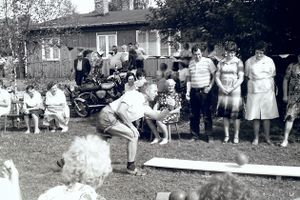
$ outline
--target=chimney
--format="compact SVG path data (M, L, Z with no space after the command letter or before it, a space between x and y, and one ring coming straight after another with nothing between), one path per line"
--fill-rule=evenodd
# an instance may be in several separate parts
M134 10L134 0L121 0L122 10Z
M95 6L95 10L98 14L102 15L106 15L109 11L109 7L108 0L94 0Z

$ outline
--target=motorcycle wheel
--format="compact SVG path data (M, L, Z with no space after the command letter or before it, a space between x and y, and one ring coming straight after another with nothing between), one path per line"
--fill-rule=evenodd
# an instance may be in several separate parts
M96 105L97 103L97 98L94 94L89 92L86 92L81 94L77 97L84 99L88 105ZM95 109L90 109L90 112L93 112L94 110Z
M87 104L86 103L81 101L75 100L76 101L75 104L75 111L78 116L83 117L81 118L88 117L90 114L90 110Z

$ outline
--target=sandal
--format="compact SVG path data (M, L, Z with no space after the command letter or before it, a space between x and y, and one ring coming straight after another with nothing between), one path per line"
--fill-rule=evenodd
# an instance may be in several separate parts
M235 137L233 143L236 144L240 143L239 142L239 138L237 137L236 139Z
M252 145L253 145L257 146L259 142L259 140L258 139L254 139L252 143Z
M127 173L133 175L138 176L142 176L146 175L146 172L145 172L138 168L136 168L133 170L127 169Z
M225 136L224 141L223 139L223 144L225 144L229 142L229 136Z
M287 147L288 145L288 141L284 141L279 145L282 147Z

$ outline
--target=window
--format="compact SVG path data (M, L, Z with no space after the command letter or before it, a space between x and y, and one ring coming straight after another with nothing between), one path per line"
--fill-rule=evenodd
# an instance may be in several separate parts
M154 30L150 30L152 31L137 31L137 42L138 42L140 47L143 48L148 55L156 56L160 56L161 55L160 48L160 39L158 33L158 31Z
M111 50L113 45L117 45L117 33L115 32L107 32L105 33L97 33L96 38L97 36L97 51L100 52L104 52L103 55L104 58L106 58Z
M168 56L173 55L173 54L176 50L175 51L174 45L172 45L170 44L174 42L173 40L170 36L168 40L163 42L161 39L162 38L160 35L157 30L152 30L150 31L137 31L137 40L139 44L140 47L144 48L146 52L148 55L157 56Z
M43 40L42 49L42 58L43 60L52 61L56 61L60 60L60 42L59 38L52 38L50 39L45 39Z

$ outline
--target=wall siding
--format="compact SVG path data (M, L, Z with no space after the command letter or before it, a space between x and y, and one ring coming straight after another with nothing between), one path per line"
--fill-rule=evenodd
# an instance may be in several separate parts
M130 25L132 26L115 26L96 28L86 28L81 30L81 31L61 40L62 47L60 49L60 61L43 61L41 48L39 44L30 43L27 47L30 52L31 50L28 60L27 77L32 77L63 78L70 77L72 68L73 68L74 59L76 59L79 50L85 49L96 50L96 32L109 32L113 31L117 32L117 45L120 46L130 43L130 42L134 44L136 41L136 30L141 29L141 26ZM156 64L152 64L151 65L152 61L146 61L147 65L151 66L147 72L148 75L153 75L157 68ZM34 52L31 51L34 49ZM68 49L73 48L70 50Z

